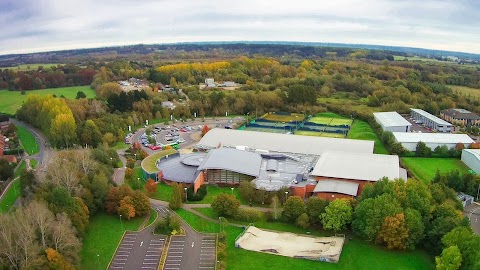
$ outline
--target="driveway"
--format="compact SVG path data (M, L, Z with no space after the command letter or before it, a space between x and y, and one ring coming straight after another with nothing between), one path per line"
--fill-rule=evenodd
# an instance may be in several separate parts
M464 209L463 215L469 219L472 229L476 234L480 235L480 207L477 203L472 203Z

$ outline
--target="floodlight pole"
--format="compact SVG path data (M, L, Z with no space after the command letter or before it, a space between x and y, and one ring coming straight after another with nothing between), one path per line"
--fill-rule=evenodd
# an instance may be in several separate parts
M187 192L187 187L184 188L185 193L186 203L188 203L188 198L187 195L188 197Z
M285 191L285 196L286 194L285 199L286 197L285 202L286 202L288 198L288 191Z

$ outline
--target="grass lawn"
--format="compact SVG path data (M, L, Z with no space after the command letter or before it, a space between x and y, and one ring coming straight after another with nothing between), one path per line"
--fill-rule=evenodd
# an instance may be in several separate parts
M145 158L141 163L142 167L146 172L150 173L154 173L158 171L158 169L156 166L156 161L162 157L166 156L167 155L175 154L177 151L173 149L168 149L170 150L163 150L157 153L151 155Z
M314 136L322 137L337 138L344 138L344 135L336 133L319 132L311 131L300 130L295 132L295 135Z
M170 199L173 193L173 188L170 186L162 182L159 182L157 185L157 192L151 197L158 200L167 201L167 203Z
M157 218L158 214L158 212L152 209L150 211L150 217L145 227L147 227L151 225Z
M339 263L335 264L286 257L256 252L235 248L234 242L236 238L244 229L230 226L229 226L225 228L227 235L227 268L237 270L264 269L288 269L292 270L297 269L338 269L371 270L396 269L400 270L415 269L434 269L433 258L429 256L423 251L403 252L389 251L383 248L355 238L346 243L343 249ZM187 211L181 209L176 212L194 228L199 231L210 232L218 232L219 225L205 220Z
M86 94L87 98L92 98L96 96L95 91L88 86L76 86L74 87L53 88L49 89L35 90L26 91L26 95L21 95L21 91L16 91L0 90L0 112L6 113L12 115L16 113L16 112L27 99L28 94L34 94L42 96L54 94L59 97L62 95L69 99L74 99L78 91L82 91Z
M17 133L21 142L23 147L28 154L31 155L35 154L39 152L39 147L37 143L33 134L28 131L28 130L21 126L17 126Z
M126 144L122 141L123 142L117 142L112 148L115 150L127 149L130 145L131 144Z
M90 219L90 223L86 234L84 238L81 253L81 265L80 269L88 270L91 269L106 269L125 230L137 230L144 219L143 217L139 217L129 220L122 220L123 229L118 216L114 215L108 215L105 213L95 215Z
M480 89L473 88L464 86L447 86L450 88L455 92L462 94L466 96L470 95L473 97L480 98Z
M264 117L263 118L263 119L271 121L280 122L292 122L299 121L297 122L304 121L302 120L306 117L303 114L293 113L290 115L273 114L269 114Z
M3 69L10 69L14 71L23 71L34 70L38 70L38 67L41 66L45 69L49 69L52 67L57 67L57 65L62 65L64 64L50 63L47 63L43 64L22 64L17 66L11 67L7 67Z
M5 191L5 194L0 201L0 213L4 213L7 212L17 199L20 195L20 182L18 179L13 181L8 190Z
M345 117L335 113L331 112L324 112L322 113L318 113L314 116L317 117L329 118L342 119L349 119Z
M374 147L374 153L379 154L389 154L388 151L383 144L380 139L368 123L364 121L356 119L347 135L347 138L351 139L366 140L370 140L375 142Z
M34 169L37 167L38 163L38 161L34 159L31 159L30 162L31 167Z
M460 159L450 158L432 158L410 157L403 157L401 159L404 164L409 171L414 175L414 177L426 183L430 182L434 177L438 169L442 173L448 172L457 169L462 174L468 173L468 168Z
M320 124L329 125L332 120L332 118L320 117L313 117L309 119L308 122L311 122L316 124Z

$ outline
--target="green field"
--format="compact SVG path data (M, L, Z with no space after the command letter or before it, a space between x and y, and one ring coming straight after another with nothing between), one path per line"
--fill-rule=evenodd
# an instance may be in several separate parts
M61 65L63 64L51 63L48 63L44 64L24 64L16 66L3 68L1 69L10 69L16 71L23 71L34 70L38 70L38 67L41 66L45 69L49 69L52 67L56 67L57 65Z
M227 226L225 230L227 234L227 269L241 270L262 269L288 269L292 270L299 269L337 269L370 270L397 269L401 270L414 269L434 269L433 259L427 255L424 251L403 252L393 251L389 251L383 248L366 242L356 238L347 241L343 248L339 263L337 264L298 259L256 252L246 250L235 247L234 243L237 236L242 233L243 229L231 226ZM218 232L219 228L219 224L213 223L203 219L196 215L181 209L176 211L181 217L197 230L205 232Z
M157 193L152 196L151 197L158 200L167 201L167 203L170 199L173 193L173 191L172 187L162 182L159 182L157 185Z
M158 169L156 166L156 161L162 157L173 154L177 153L177 151L173 149L168 149L170 150L163 150L157 153L151 155L147 157L142 161L141 165L144 170L148 173L154 173L158 171Z
M339 138L344 138L344 136L343 134L335 133L319 132L311 131L300 130L295 132L295 135L314 136L322 137Z
M351 139L366 140L370 140L375 142L374 147L374 153L379 154L389 154L388 150L385 147L377 135L371 127L367 122L361 120L355 119L355 120L348 134L347 133L347 138Z
M285 115L269 113L269 114L261 118L266 120L278 122L296 122L294 121L302 122L305 117L303 114L293 113L290 115Z
M455 92L467 96L469 95L473 97L480 98L480 89L473 88L464 86L447 86L450 88Z
M5 191L5 194L0 201L0 213L4 213L8 211L13 204L20 195L20 181L18 180L14 180L14 182L10 185L9 189Z
M130 220L122 220L122 225L120 222L119 216L102 213L94 216L90 219L90 223L86 234L83 240L83 244L80 256L81 256L81 265L80 269L88 270L93 269L106 269L115 252L116 248L120 241L125 230L138 230L139 227L144 219L143 217L137 217Z
M39 152L39 147L37 143L33 134L28 131L28 130L21 126L17 126L17 133L21 142L23 147L28 154L31 155L35 154Z
M50 95L55 95L59 97L62 95L70 99L74 99L78 91L83 91L88 98L92 98L96 96L96 92L89 87L91 86L77 86L71 87L56 88L37 90L26 91L26 95L21 95L21 91L16 91L0 90L0 112L6 113L12 115L16 113L16 112L27 99L28 94L36 94L41 96Z
M414 177L426 183L430 182L434 177L438 169L441 173L445 173L454 170L459 170L461 174L468 173L468 168L461 160L453 158L432 158L410 157L404 157L400 159L404 164L407 169L414 175Z

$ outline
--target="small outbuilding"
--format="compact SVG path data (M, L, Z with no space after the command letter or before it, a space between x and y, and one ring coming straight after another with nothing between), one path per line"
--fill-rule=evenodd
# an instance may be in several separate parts
M412 124L406 120L406 119L396 112L376 112L378 113L373 113L375 121L381 126L384 131L399 132L410 132L410 131Z

